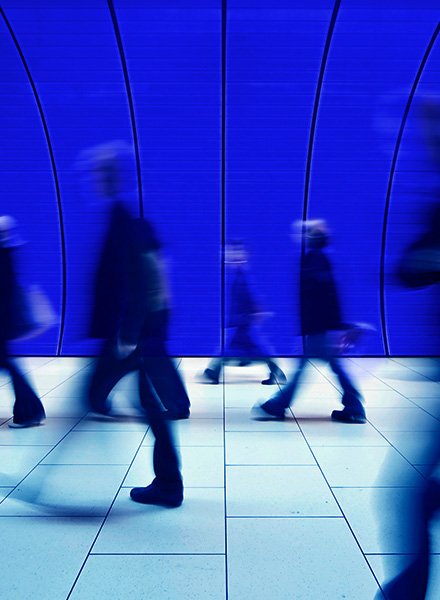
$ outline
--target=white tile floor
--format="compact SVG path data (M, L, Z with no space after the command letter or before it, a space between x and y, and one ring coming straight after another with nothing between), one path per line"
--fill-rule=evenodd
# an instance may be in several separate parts
M308 368L291 417L283 422L261 422L250 419L250 407L275 391L259 384L266 374L264 366L227 367L224 385L212 386L201 383L199 377L207 359L185 359L178 362L192 401L192 418L175 425L186 488L184 505L174 510L135 504L129 498L130 487L147 484L152 478L152 437L146 424L137 418L135 382L128 376L113 393L114 411L121 416L113 421L92 420L81 403L82 383L90 368L91 359L67 358L28 358L20 360L41 394L48 417L44 426L26 430L11 430L6 425L11 416L12 394L7 377L0 379L0 596L2 600L128 599L169 600L319 600L324 599L373 600L380 582L398 572L412 550L398 516L422 482L431 458L423 449L440 430L440 383L433 359L347 359L347 366L357 379L365 397L369 422L361 427L330 422L329 414L338 404L337 383L325 365L317 363ZM432 572L428 600L440 598L440 524L433 525ZM290 373L296 362L283 360L283 367Z

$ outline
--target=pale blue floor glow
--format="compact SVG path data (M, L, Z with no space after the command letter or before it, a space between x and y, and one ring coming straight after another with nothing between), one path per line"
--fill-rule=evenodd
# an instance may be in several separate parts
M91 358L19 358L42 398L48 418L42 427L19 430L8 429L13 398L7 376L0 377L0 599L5 600L129 599L140 600L373 600L380 584L397 573L412 550L398 517L410 489L419 487L428 469L424 445L434 436L440 435L440 383L433 359L345 359L366 398L367 425L347 425L330 422L330 411L340 407L337 383L325 365L316 362L306 372L291 417L283 422L262 422L251 420L250 407L277 391L259 384L268 374L263 365L225 368L225 382L216 386L203 384L199 378L209 359L187 358L177 361L192 400L192 418L175 424L185 486L185 503L175 510L136 504L129 499L129 487L146 485L152 478L152 435L138 414L135 377L126 377L112 394L115 420L93 420L81 403L83 379L90 370ZM432 575L427 600L440 598L440 523L432 528ZM286 372L293 371L296 360L279 360Z

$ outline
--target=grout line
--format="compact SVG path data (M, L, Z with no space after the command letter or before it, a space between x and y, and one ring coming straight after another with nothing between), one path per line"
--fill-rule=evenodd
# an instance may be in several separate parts
M121 484L117 490L112 502L111 503L96 534L88 552L87 553L82 565L78 572L76 576L69 592L67 596L66 600L69 600L78 580L81 575L89 557L98 538L101 533L103 528L106 523L111 511L120 492L123 487L123 484L139 452L142 445L142 442L149 430L149 427L139 444L137 449L130 464L129 464L125 474L122 480Z
M380 590L382 589L380 583L368 561L356 536L336 496L315 455L312 448L308 442L307 438L296 418L295 419L297 422L298 426L303 434L304 439L309 448L309 450L315 460L317 465L320 470L323 477L345 521L364 559ZM292 413L293 414L292 410L290 409Z

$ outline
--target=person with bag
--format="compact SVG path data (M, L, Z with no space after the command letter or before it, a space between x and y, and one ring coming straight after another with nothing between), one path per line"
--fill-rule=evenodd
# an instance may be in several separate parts
M332 420L350 424L362 424L366 422L366 416L362 396L343 367L342 362L337 355L342 349L354 343L361 332L361 328L343 324L339 297L331 263L324 250L329 242L329 234L324 220L303 222L302 234L306 237L307 249L302 259L300 289L301 319L302 333L305 339L305 352L301 358L297 369L284 388L265 402L253 408L254 418L262 420L282 420L295 395L302 375L310 359L317 358L326 361L337 376L343 392L342 400L343 410L334 410L331 415ZM333 331L341 332L339 344L334 344Z
M9 372L11 378L15 396L13 411L13 419L7 424L12 428L23 428L41 425L45 418L44 408L39 398L18 366L8 355L8 342L24 334L23 323L26 319L26 315L21 315L17 309L19 304L17 300L20 290L17 279L14 261L14 250L22 244L16 233L16 222L10 215L0 216L0 368Z

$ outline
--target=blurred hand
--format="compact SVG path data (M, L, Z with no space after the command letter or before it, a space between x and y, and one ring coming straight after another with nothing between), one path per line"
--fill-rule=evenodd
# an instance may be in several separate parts
M137 345L133 344L127 344L120 340L119 339L117 343L115 346L115 353L118 358L122 359L126 358L132 354L135 350Z

